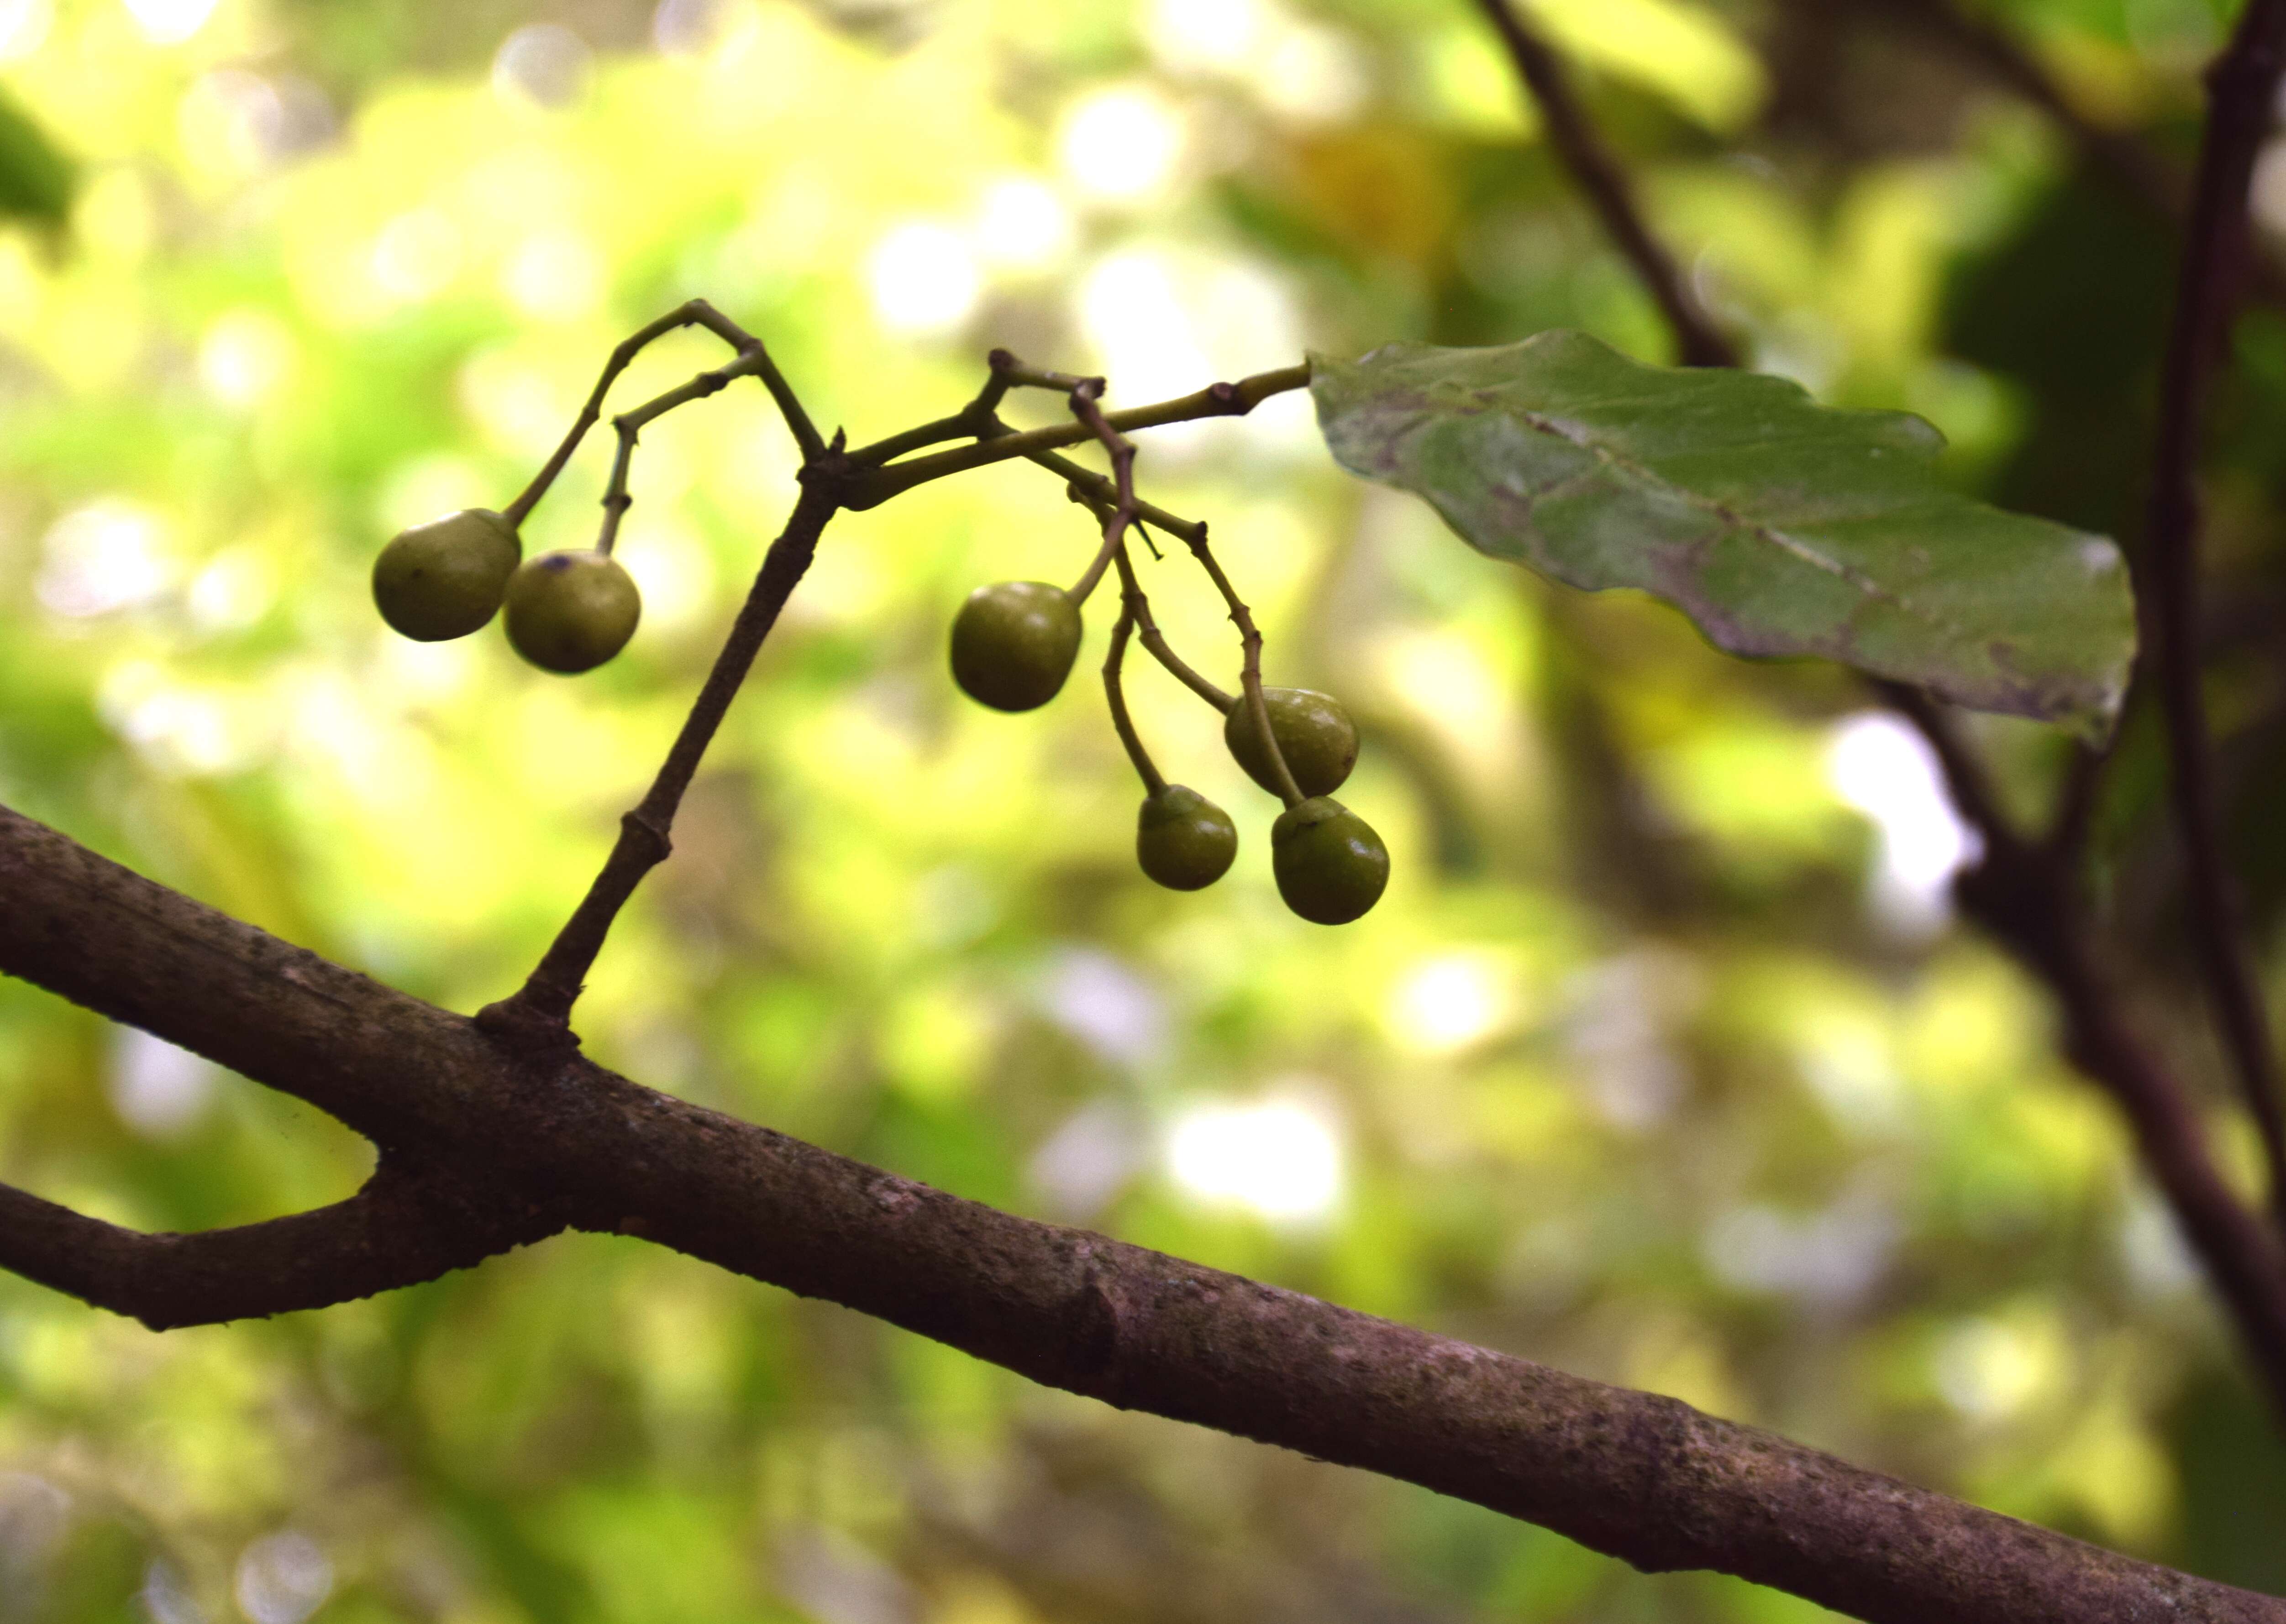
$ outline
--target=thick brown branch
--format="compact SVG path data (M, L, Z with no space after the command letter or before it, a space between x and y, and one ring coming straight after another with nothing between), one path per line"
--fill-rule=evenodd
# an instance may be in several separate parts
M564 1225L513 1192L490 1189L480 1198L466 1188L397 1174L384 1166L356 1196L330 1206L254 1225L190 1234L135 1232L89 1217L12 1187L0 1185L0 1267L160 1330L329 1306L431 1280L556 1232Z
M2286 1118L2282 1118L2277 1060L2219 833L2197 635L2200 515L2195 477L2208 386L2243 291L2252 247L2248 195L2254 161L2273 120L2273 106L2286 64L2286 0L2250 0L2227 47L2208 71L2209 106L2163 377L2139 600L2144 610L2172 758L2171 790L2184 850L2197 951L2243 1096L2265 1145L2274 1211L2286 1220Z
M1576 97L1563 61L1525 22L1512 0L1478 0L1479 8L1495 30L1541 111L1551 145L1613 240L1659 305L1676 339L1682 362L1691 365L1732 366L1740 364L1738 352L1705 311L1669 254L1644 224L1626 173L1604 145Z
M1537 1522L1647 1570L1715 1567L1882 1624L2069 1624L2143 1618L2176 1624L2286 1624L2286 1603L2142 1564L1904 1484L1661 1397L1615 1388L1092 1235L1005 1214L634 1085L566 1049L524 1054L497 1045L469 1022L371 982L122 869L42 825L0 809L0 969L148 1029L327 1110L387 1142L414 1144L453 1176L590 1228L640 1234L757 1279L844 1304L1058 1387L1383 1473Z

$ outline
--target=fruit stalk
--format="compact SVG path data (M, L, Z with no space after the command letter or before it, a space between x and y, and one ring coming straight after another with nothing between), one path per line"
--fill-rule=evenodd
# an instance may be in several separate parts
M647 794L621 820L620 836L588 891L518 992L480 1011L478 1024L510 1041L544 1047L552 1043L577 1044L567 1026L571 1009L618 914L648 871L669 855L671 827L681 800L783 606L811 562L819 537L839 507L834 486L823 481L806 484L784 530L768 551L752 588L690 712Z
M1102 672L1108 707L1115 732L1143 782L1147 795L1156 796L1166 790L1167 781L1156 768L1134 726L1123 696L1121 676L1127 641L1137 622L1133 600L1123 596L1123 611L1114 628Z
M625 512L634 500L627 486L633 454L642 428L675 407L717 394L737 377L759 374L769 365L766 355L758 345L721 368L703 372L677 387L611 420L618 443L612 470L602 504L605 516L595 550L609 557Z
M1172 675L1218 711L1227 714L1239 702L1184 662L1171 647L1152 616L1149 600L1138 582L1129 556L1123 545L1114 559L1123 581L1123 602L1130 608L1135 618L1137 640Z
M1191 550L1222 595L1229 609L1229 616L1240 632L1242 655L1241 702L1245 705L1271 770L1277 794L1289 810L1305 800L1275 737L1264 696L1260 671L1260 656L1263 639L1249 609L1210 552L1204 524L1201 524L1196 536L1187 541Z
M1104 415L1099 403L1106 384L1102 378L1076 380L1068 394L1072 412L1102 443L1111 461L1116 497L1109 517L1104 521L1101 545L1085 572L1069 591L1075 603L1084 602L1122 548L1124 535L1136 513L1136 498L1131 477L1135 446L1114 429Z
M761 340L729 318L705 299L694 298L643 326L614 349L587 400L562 442L528 486L502 513L511 529L518 528L559 476L589 430L601 420L602 406L612 384L644 348L666 333L690 326L703 326L731 345L743 357L751 353L760 358L753 370L763 379L807 461L814 460L826 450L823 440L789 384L769 359Z

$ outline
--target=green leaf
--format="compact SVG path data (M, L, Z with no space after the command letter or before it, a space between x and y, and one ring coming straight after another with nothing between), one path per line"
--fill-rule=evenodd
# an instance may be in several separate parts
M65 220L76 186L76 169L12 93L0 89L0 218L20 218L59 227Z
M1473 546L1583 589L1638 587L1681 608L1715 646L1738 655L1817 655L1928 689L1967 707L2070 723L2100 736L2117 714L2134 645L2134 611L2124 560L2109 539L1975 502L1941 484L1933 469L1943 436L1912 414L1825 409L1793 382L1763 374L1644 365L1580 333L1549 330L1516 345L1475 349L1391 343L1353 363L1312 356L1312 386L1322 432L1335 458L1351 472L1419 493Z

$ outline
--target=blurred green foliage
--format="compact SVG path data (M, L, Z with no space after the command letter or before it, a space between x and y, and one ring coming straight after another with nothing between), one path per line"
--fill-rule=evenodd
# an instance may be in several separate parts
M942 669L948 617L981 580L1075 575L1093 538L1049 477L998 467L837 524L581 1005L588 1052L638 1079L938 1183L1690 1401L2131 1550L2274 1586L2280 1450L2111 1114L2057 1062L2039 994L1943 914L1958 837L1913 748L1830 668L1729 662L1647 600L1564 593L1470 553L1410 498L1344 480L1292 396L1248 419L1148 435L1138 469L1154 499L1204 517L1269 635L1271 678L1341 694L1367 733L1348 800L1390 839L1397 873L1376 914L1331 932L1285 914L1265 872L1271 805L1221 754L1212 717L1147 671L1131 699L1163 767L1238 814L1240 867L1210 891L1174 897L1132 871L1133 785L1090 681L1021 718L960 702ZM647 602L630 651L577 682L520 667L497 634L420 647L380 627L365 576L396 528L521 487L625 331L697 294L765 334L823 422L885 434L967 397L988 346L1110 375L1117 402L1390 340L1494 343L1561 324L1664 360L1656 316L1570 193L1462 0L663 1L431 7L376 0L26 0L0 6L0 77L83 167L66 237L0 239L0 798L209 903L463 1011L512 988L571 905L666 743L792 490L792 455L759 388L732 390L648 434L621 553ZM1426 1494L1046 1392L923 1342L625 1240L570 1236L414 1291L275 1322L158 1335L0 1278L0 1617L496 1624L1447 1619L1790 1624L1817 1609L1700 1574L1645 1579L1545 1534ZM2168 232L1962 60L1842 6L1553 0L1541 6L1699 286L1755 356L1835 404L1914 409L1945 428L1962 488L2069 522L2127 531ZM0 1176L121 1221L164 1229L246 1221L342 1196L367 1166L362 1143L311 1111L12 982L0 984ZM2275 525L2286 327L2248 320L2214 490L2226 663L2215 694L2249 849L2273 845L2282 695ZM2217 18L2203 0L2013 0L1990 8L2095 116L2178 147ZM2135 717L2103 831L2107 895L2148 970L2152 1019L2187 1033L2149 729ZM1146 569L1171 637L1225 681L1236 663L1218 604L1177 557ZM588 537L605 451L593 445L526 529L533 549ZM2011 796L2037 806L2065 748L2051 731L1984 722ZM623 387L632 401L713 358L690 334L658 345Z

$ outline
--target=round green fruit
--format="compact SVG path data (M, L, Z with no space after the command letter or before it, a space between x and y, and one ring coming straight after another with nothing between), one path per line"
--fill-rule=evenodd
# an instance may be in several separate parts
M1146 797L1139 810L1137 839L1138 861L1146 875L1161 885L1178 890L1197 890L1218 880L1233 864L1238 844L1235 828L1226 812L1186 786L1171 784Z
M501 514L485 509L468 509L401 530L381 552L373 569L373 592L385 623L406 638L425 641L446 640L465 635L485 625L501 606L506 584L518 565L522 549L517 532Z
M597 551L582 549L550 552L526 561L510 577L505 593L505 625L510 643L529 663L556 673L572 674L593 669L614 656L632 637L641 616L640 594L633 580L617 561Z
M997 710L1017 713L1044 705L1060 691L1072 666L1081 639L1082 624L1078 607L1062 588L1037 581L1009 581L980 587L971 593L954 619L950 638L950 664L957 684L972 698Z
M1361 916L1376 904L1385 888L1389 872L1389 852L1378 835L1360 818L1330 798L1318 796L1293 805L1276 820L1272 834L1273 873L1280 893L1292 912L1313 922L1329 925L1346 923Z
M1263 695L1274 738L1300 792L1306 797L1328 795L1347 779L1358 756L1359 738L1355 725L1339 702L1324 694L1305 689L1265 687ZM1247 702L1242 696L1226 715L1224 732L1227 749L1253 781L1271 794L1281 793Z

